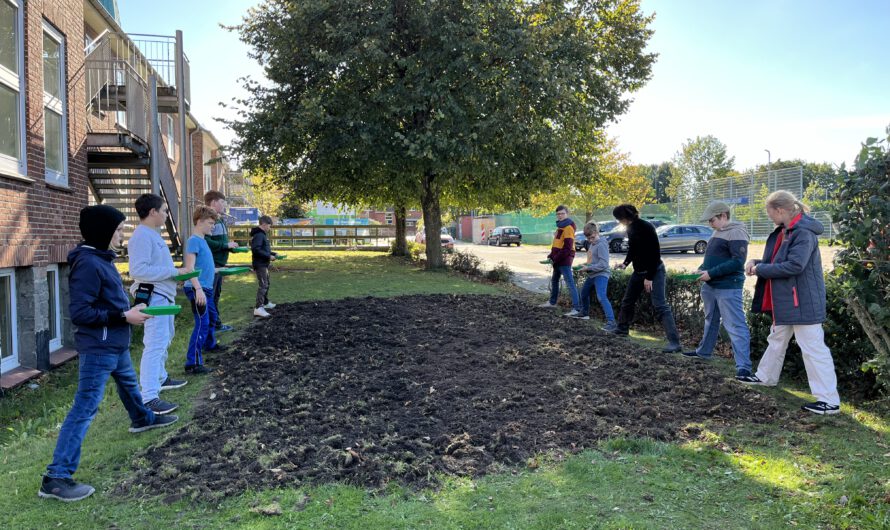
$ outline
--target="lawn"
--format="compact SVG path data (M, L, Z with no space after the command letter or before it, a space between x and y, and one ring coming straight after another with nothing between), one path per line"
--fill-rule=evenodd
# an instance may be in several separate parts
M382 492L335 484L293 489L249 491L210 502L182 499L168 504L158 497L123 496L116 491L145 460L142 452L182 432L202 429L193 421L193 405L205 382L193 378L187 386L163 396L180 404L181 422L171 430L129 435L127 416L111 387L87 436L77 478L98 488L95 496L71 505L37 499L38 480L51 456L60 423L67 412L76 382L76 366L72 363L40 379L36 390L26 386L0 399L0 524L4 528L43 528L59 526L81 528L237 527L250 528L492 528L775 528L793 526L808 528L880 528L890 526L890 429L887 403L845 404L841 416L813 418L794 411L808 397L797 384L762 390L795 418L791 423L694 424L686 427L693 435L682 441L662 442L616 433L581 452L552 451L483 477L444 477L439 488L415 491L392 483ZM407 294L504 294L501 290L443 273L428 273L377 253L291 252L281 271L273 273L271 299L276 302L318 301L370 296L385 297ZM243 331L250 321L255 282L251 276L237 276L227 281L221 302L224 320ZM191 326L189 314L177 316L177 334L170 357L181 362ZM331 327L356 325L345 315L330 322ZM727 374L727 386L733 368L721 360L715 368ZM134 362L141 354L141 339L133 343ZM183 375L180 365L171 360L172 374Z

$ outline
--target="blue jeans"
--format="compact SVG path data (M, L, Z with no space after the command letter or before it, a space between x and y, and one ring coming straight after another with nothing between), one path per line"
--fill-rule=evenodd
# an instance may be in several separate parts
M743 289L715 289L704 283L701 287L701 297L704 305L705 321L705 327L704 334L696 352L700 357L710 357L717 343L721 321L730 337L736 365L738 372L746 371L749 376L753 367L750 358L750 334L746 321L743 305Z
M680 339L671 308L666 299L666 271L664 265L660 263L652 281L652 289L650 293L650 298L653 306L656 319L660 321L665 331L669 347L679 347ZM629 280L620 308L617 325L618 331L626 334L634 318L636 304L644 289L645 275L634 271Z
M550 304L555 305L558 299L559 293L560 277L564 277L570 295L572 300L572 305L573 309L580 312L581 308L578 291L574 279L573 271L570 264L565 266L554 266L551 281L551 289Z
M214 328L218 328L223 325L219 311L219 303L223 281L223 276L216 272L214 276L213 293L213 300L216 313L211 322Z
M186 296L190 302L195 324L190 340L186 356L186 367L204 364L202 352L206 349L212 349L216 347L215 329L212 323L217 316L212 289L203 288L206 300L206 304L203 308L198 306L196 302L194 289L187 286L184 290Z
M613 322L615 319L611 304L607 297L607 288L609 280L609 276L599 276L595 277L587 277L582 287L580 296L581 300L581 316L589 316L590 303L591 293L595 290L597 298L603 310L605 316L606 322Z
M109 376L114 378L119 396L126 409L133 424L143 426L154 422L154 414L144 406L137 382L137 377L131 361L129 349L119 354L105 354L81 353L79 357L79 381L73 404L61 427L52 462L47 468L46 475L52 478L70 478L79 466L82 442L104 396L105 386Z

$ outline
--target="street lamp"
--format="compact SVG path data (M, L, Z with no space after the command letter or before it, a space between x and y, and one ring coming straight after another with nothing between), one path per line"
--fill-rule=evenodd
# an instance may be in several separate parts
M771 185L771 181L770 183L771 177L771 154L770 150L766 149L763 150L768 153L768 185L772 186Z

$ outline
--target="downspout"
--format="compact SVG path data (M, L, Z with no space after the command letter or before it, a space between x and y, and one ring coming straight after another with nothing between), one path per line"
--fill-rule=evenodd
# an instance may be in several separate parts
M204 132L204 128L195 120L196 124L196 128L189 134L189 144L190 148L194 148L194 135L200 132ZM203 185L203 147L202 145L201 154L201 160L202 160L200 176ZM192 190L191 191L191 196L194 197L194 175L192 174L190 181ZM199 198L195 198L195 200L203 204L203 196ZM210 190L205 189L204 192L205 193Z

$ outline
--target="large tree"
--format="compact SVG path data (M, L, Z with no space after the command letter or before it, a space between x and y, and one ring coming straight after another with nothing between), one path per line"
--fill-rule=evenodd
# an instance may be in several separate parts
M575 163L589 152L603 126L627 109L630 94L648 80L655 55L645 52L651 18L640 13L639 0L522 1L320 0L268 0L250 10L237 30L264 67L270 84L247 83L250 96L243 101L240 119L230 123L239 137L233 148L245 166L268 169L282 184L334 202L381 202L422 207L427 238L427 263L432 269L443 265L439 235L442 206L521 206L532 194L584 175Z
M673 158L673 170L669 195L677 199L685 198L689 199L694 198L704 183L730 176L730 172L734 169L735 158L728 155L726 146L718 139L710 134L704 137L698 136L693 140L688 138Z

